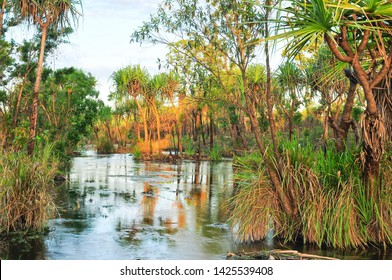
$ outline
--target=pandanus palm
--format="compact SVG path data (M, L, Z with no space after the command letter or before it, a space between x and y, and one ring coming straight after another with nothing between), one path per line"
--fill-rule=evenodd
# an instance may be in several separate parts
M353 77L363 89L366 105L362 126L362 133L364 145L363 152L365 171L369 188L369 196L374 198L375 192L374 186L378 171L386 135L382 113L376 101L374 91L386 77L391 68L392 59L391 36L391 27L392 5L391 1L376 0L354 1L342 0L338 1L330 0L295 0L290 2L290 7L280 10L279 27L279 34L271 38L287 40L286 52L289 56L294 57L311 44L326 44L337 59L348 64L353 69Z
M163 98L163 93L164 89L167 85L167 78L165 74L161 73L162 74L157 74L152 77L149 82L149 90L145 92L145 96L144 96L152 111L155 117L158 143L158 152L161 153L161 126L159 113L157 105L158 98Z
M81 6L81 1L75 0L18 0L20 1L10 0L11 4L14 9L16 15L27 21L31 25L35 26L41 30L41 43L33 95L33 99L30 116L30 124L28 150L28 154L32 155L34 151L36 132L38 109L38 101L42 75L45 50L45 46L48 30L50 28L55 30L70 26L76 22L81 13L78 11L77 6Z
M121 69L117 71L112 74L111 78L114 84L115 90L111 95L116 100L121 100L129 96L133 98L138 108L140 114L142 118L144 129L144 139L145 143L149 143L149 137L147 121L147 112L146 108L143 108L140 97L144 96L147 89L147 84L150 78L148 73L146 69L140 67L140 64L135 66L128 66Z
M280 87L280 90L278 99L278 103L282 109L288 120L289 126L289 139L292 140L294 120L294 115L300 104L299 95L302 89L303 85L303 73L293 62L287 61L280 65L277 71L276 79Z

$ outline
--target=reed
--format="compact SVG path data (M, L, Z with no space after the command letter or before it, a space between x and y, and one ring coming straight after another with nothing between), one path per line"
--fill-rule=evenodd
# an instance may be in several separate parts
M4 152L0 157L0 232L7 234L14 231L43 231L49 218L54 214L55 206L53 199L52 182L56 172L58 163L52 156L53 146L48 145L37 153L32 157L27 156L25 152L14 152L12 151Z

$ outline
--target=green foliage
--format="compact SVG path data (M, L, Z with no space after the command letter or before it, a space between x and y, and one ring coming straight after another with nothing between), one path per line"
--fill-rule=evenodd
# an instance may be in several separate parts
M324 154L320 152L316 154L315 162L317 163L316 170L320 176L319 178L323 186L327 188L334 188L341 187L344 183L349 181L351 177L358 178L360 182L361 175L360 166L357 161L357 159L359 156L359 151L352 149L347 149L343 152L339 153L335 150L333 143L331 143L326 149Z
M43 0L39 1L19 0L11 1L13 9L17 17L19 17L25 20L31 25L42 26L44 24L60 29L77 23L78 18L82 13L77 9L77 5L81 7L81 1L77 0Z
M188 157L192 157L196 152L196 148L192 140L188 137L184 137L182 141L183 141L183 148L185 153Z
M38 231L43 231L49 218L54 215L55 207L53 199L52 184L55 175L58 162L52 155L53 147L49 145L43 148L32 157L27 156L25 153L10 151L1 154L0 161L0 233L8 233L19 230Z
M42 89L41 102L44 109L45 115L41 115L40 122L40 134L46 131L50 132L48 136L50 142L57 142L56 148L61 149L57 152L66 155L73 152L82 138L90 135L92 126L98 115L102 110L103 102L97 99L99 93L95 88L96 84L96 80L90 73L86 73L82 70L71 67L57 70L49 74L43 84Z
M113 143L108 139L104 137L99 139L96 145L97 153L100 154L110 154L114 152L115 150Z
M132 153L135 160L141 160L143 155L141 149L140 151L140 147L137 145L135 145L132 150Z
M222 154L223 150L220 145L215 144L209 152L209 157L211 161L218 161L222 158Z

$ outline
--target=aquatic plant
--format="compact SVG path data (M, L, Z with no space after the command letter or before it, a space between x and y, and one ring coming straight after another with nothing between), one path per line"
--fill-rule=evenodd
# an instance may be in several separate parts
M13 231L27 230L28 231L43 231L49 218L54 214L55 206L53 199L52 182L56 172L58 163L52 156L53 146L49 145L39 151L37 150L33 157L29 157L26 153L9 151L3 152L0 158L0 232L8 234Z

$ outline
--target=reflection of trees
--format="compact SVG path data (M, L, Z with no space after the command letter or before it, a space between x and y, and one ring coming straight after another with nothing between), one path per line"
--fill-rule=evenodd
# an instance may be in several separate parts
M186 220L187 214L186 216L186 211L181 201L177 199L177 200L174 204L174 206L178 209L177 214L177 218L178 228L185 228L186 226Z
M223 173L227 170L220 168L225 165L210 163L193 164L192 172L192 188L189 193L189 198L187 198L187 204L194 209L195 217L195 224L197 229L201 231L204 236L210 237L210 230L204 231L203 228L207 225L219 222L226 222L226 212L223 207L226 201L232 195L232 188L229 181L229 177Z
M141 203L143 211L143 222L144 224L153 225L154 223L154 214L158 196L158 190L157 188L153 188L149 183L145 182L144 185L143 197Z

